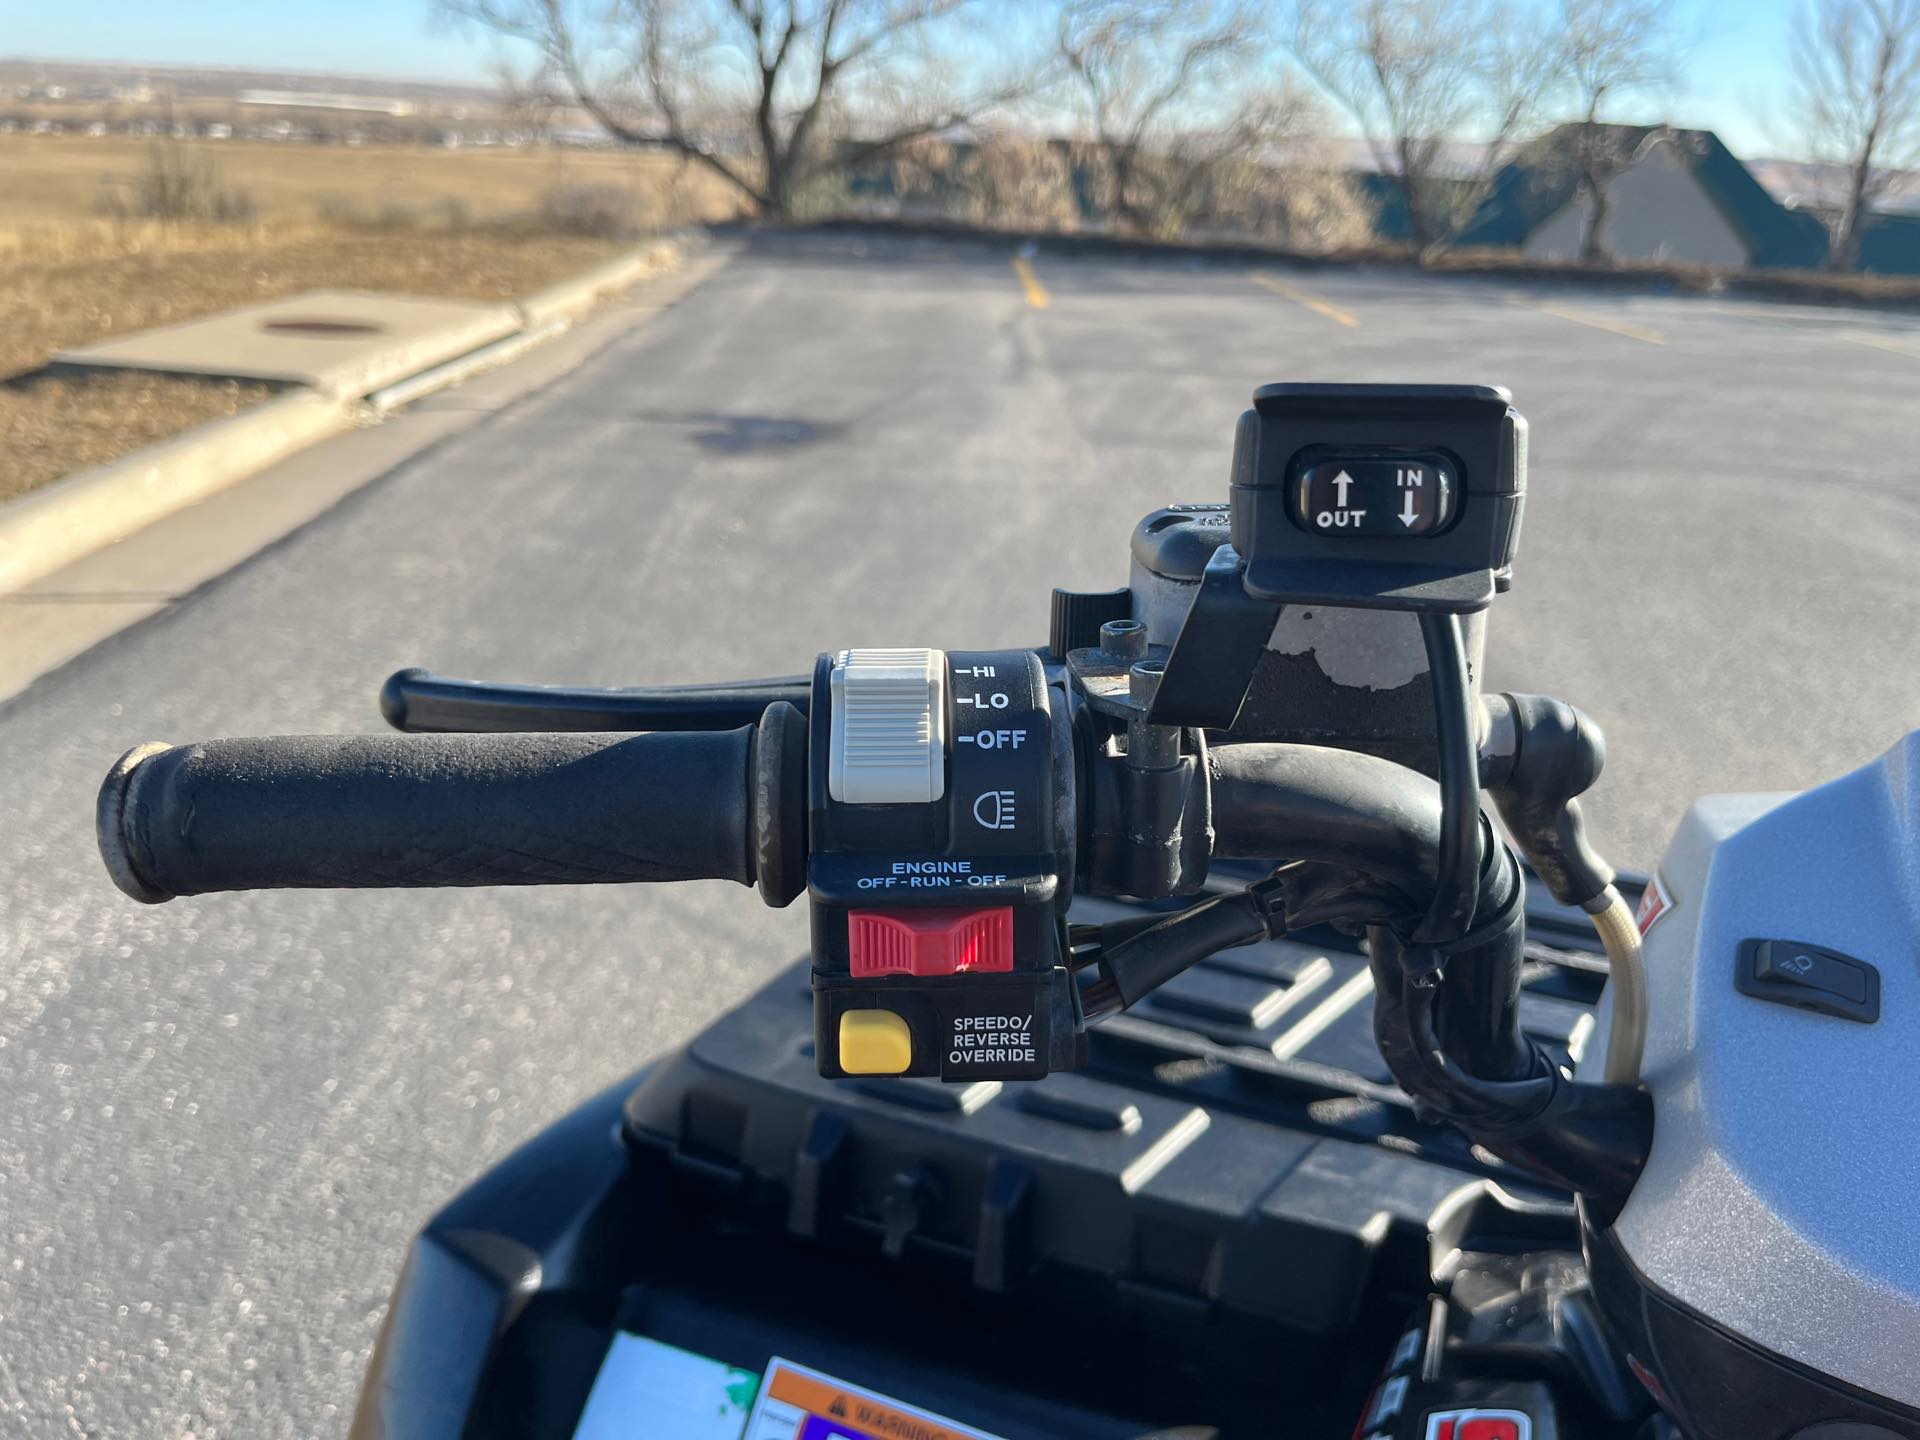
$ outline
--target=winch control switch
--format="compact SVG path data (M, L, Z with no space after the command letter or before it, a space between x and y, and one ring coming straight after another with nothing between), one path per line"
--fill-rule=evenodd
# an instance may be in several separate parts
M1456 469L1448 458L1435 454L1364 456L1308 450L1294 461L1295 478L1290 491L1293 521L1304 530L1330 535L1393 538L1421 537L1444 529L1454 517L1457 489Z
M1039 1077L1078 1064L1084 1041L1072 978L1065 962L1071 815L1056 783L1070 746L1063 696L1049 690L1041 660L1031 651L946 652L928 649L853 650L820 657L814 676L809 781L809 862L816 1062L822 1076L897 1074L965 1081Z
M1231 490L1230 545L1244 564L1244 593L1253 600L1270 604L1463 613L1484 609L1510 580L1526 487L1527 429L1504 389L1461 385L1275 384L1259 388L1236 433Z

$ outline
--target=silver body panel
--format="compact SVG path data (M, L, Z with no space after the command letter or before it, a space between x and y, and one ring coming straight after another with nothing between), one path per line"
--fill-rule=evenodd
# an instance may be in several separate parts
M1673 906L1646 931L1650 1021L1642 1076L1655 1098L1656 1130L1649 1164L1615 1226L1625 1251L1653 1287L1761 1345L1847 1383L1910 1405L1920 1405L1920 731L1872 764L1799 796L1718 796L1699 800L1678 830L1660 869ZM1752 998L1735 990L1735 955L1742 940L1759 937L1811 942L1869 962L1881 972L1882 1018L1870 1025ZM1605 1055L1605 1006L1587 1056Z

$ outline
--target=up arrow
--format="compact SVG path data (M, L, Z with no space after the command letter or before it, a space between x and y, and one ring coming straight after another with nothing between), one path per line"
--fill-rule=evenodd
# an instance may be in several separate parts
M1353 481L1351 476L1342 469L1332 482L1338 492L1336 504L1341 509L1346 508L1348 503L1348 491Z
M1409 528L1420 518L1415 509L1412 492L1408 490L1403 499L1403 508L1398 517L1404 525Z

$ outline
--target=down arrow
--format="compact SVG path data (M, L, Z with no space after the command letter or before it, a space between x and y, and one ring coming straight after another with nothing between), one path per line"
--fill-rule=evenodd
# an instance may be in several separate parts
M1403 500L1403 510L1398 517L1404 525L1409 528L1420 518L1414 506L1413 493L1407 492Z

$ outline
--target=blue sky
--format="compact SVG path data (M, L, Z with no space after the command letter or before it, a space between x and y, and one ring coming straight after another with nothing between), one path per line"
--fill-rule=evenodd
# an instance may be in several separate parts
M436 18L431 0L332 0L328 3L246 0L86 0L67 6L42 0L0 0L0 56L59 58L334 71L436 80L488 81L499 50L496 41ZM1670 12L1692 43L1677 84L1663 94L1638 99L1613 117L1625 120L1664 120L1716 129L1736 151L1753 157L1790 149L1790 141L1772 131L1768 119L1784 82L1782 55L1794 0L1674 0Z

